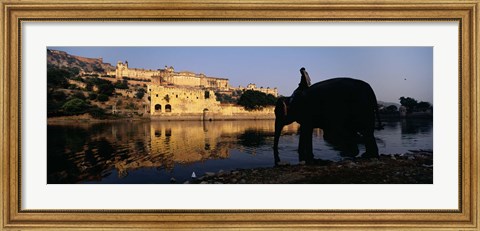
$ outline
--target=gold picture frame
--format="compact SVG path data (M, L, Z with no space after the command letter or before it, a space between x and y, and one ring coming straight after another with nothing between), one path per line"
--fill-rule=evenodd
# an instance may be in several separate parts
M478 89L480 85L478 51L479 39L480 5L478 0L466 1L440 0L425 1L407 0L382 0L378 1L354 0L329 1L325 0L282 0L278 1L260 0L235 1L231 0L195 1L143 0L139 1L119 0L75 0L71 1L51 0L1 0L2 16L2 42L0 94L1 118L1 154L0 163L2 171L1 184L1 213L0 228L7 230L97 230L190 229L194 228L213 229L366 229L372 228L426 230L477 230L479 226L479 192L478 188L479 158L478 140L480 95ZM23 21L167 21L277 21L282 20L311 21L456 21L460 23L459 40L460 100L460 148L459 152L460 174L460 189L459 208L455 210L324 210L222 210L47 210L21 210L21 199L21 109L20 87L21 73L21 26Z

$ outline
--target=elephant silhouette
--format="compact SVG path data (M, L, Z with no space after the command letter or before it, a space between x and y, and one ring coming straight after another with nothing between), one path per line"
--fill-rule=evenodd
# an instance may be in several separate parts
M300 124L300 134L298 147L299 161L304 161L308 164L315 162L312 149L312 133L314 128L320 128L323 130L324 138L327 142L332 143L350 156L357 156L359 152L357 144L359 137L365 143L366 151L362 156L368 158L379 157L378 148L374 137L375 123L375 116L378 120L378 123L381 128L381 124L378 115L378 109L376 97L374 92L370 85L364 81L350 78L335 78L322 81L314 84L291 97L282 97L277 100L275 110L274 156L276 165L280 161L278 149L278 144L282 129L286 125L296 122Z

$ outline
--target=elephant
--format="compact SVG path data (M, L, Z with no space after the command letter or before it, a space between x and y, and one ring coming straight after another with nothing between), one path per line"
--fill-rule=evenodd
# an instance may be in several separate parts
M323 130L324 138L327 142L334 144L347 155L352 157L357 156L359 152L357 144L358 139L360 136L365 144L366 151L361 157L370 158L374 158L379 156L378 149L374 135L375 125L375 116L378 120L379 126L381 126L380 120L378 114L378 108L375 93L369 84L361 80L343 77L341 78L334 78L316 83L304 90L298 96L286 97L280 97L277 101L275 107L274 156L276 165L280 162L278 150L278 144L282 129L286 125L296 122L300 124L300 134L298 147L299 161L304 161L308 164L316 162L313 155L312 138L313 128L320 128Z

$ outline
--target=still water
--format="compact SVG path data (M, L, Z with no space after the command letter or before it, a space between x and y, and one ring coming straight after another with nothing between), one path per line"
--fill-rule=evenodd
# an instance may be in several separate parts
M228 171L241 168L270 167L274 165L273 150L274 120L250 121L185 121L177 122L157 121L94 123L55 125L49 125L47 132L47 178L49 184L94 183L112 184L137 183L170 183L173 177L178 184L190 179L193 171L198 177L208 172ZM413 119L411 120L394 120L384 122L385 128L375 132L380 154L401 154L413 150L424 149L433 150L433 132L431 119ZM297 146L299 124L292 124L284 128L279 145L280 158L284 162L298 164ZM315 158L337 161L344 158L323 140L322 130L316 128L313 141ZM364 153L364 145L359 145L360 153Z

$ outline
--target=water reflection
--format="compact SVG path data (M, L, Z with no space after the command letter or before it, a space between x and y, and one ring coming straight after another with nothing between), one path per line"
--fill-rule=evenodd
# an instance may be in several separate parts
M179 181L188 180L193 170L199 175L205 172L214 172L221 169L226 170L255 167L269 167L274 165L272 152L274 125L273 121L221 121L207 122L196 121L182 122L166 122L162 121L140 122L86 123L81 124L49 125L47 131L47 179L49 184L56 183L169 183L172 176ZM386 121L385 129L376 133L380 153L401 153L409 149L432 149L432 121ZM279 149L282 160L295 163L299 159L296 152L298 143L298 124L291 124L283 129ZM321 129L315 129L313 143L315 156L324 159L337 160L341 158L338 152L324 142Z

